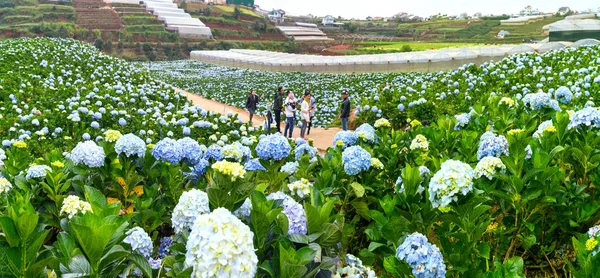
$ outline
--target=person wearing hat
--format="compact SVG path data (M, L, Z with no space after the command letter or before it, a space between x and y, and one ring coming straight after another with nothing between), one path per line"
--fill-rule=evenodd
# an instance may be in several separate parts
M306 139L305 136L305 132L311 120L310 119L310 114L311 108L310 102L311 96L310 91L306 90L304 94L304 96L303 100L301 104L301 118L302 124L300 136L301 138Z
M341 107L341 112L339 117L341 121L342 125L342 129L347 132L347 125L350 114L350 101L348 98L348 92L344 89L342 92L342 97L343 101Z

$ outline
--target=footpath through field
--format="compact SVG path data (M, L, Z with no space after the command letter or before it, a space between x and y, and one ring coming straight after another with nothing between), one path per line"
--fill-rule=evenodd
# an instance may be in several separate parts
M204 98L198 95L182 90L181 90L186 96L190 100L195 104L200 105L203 109L224 114L228 112L237 113L242 121L247 122L249 121L249 113L242 109ZM309 136L308 137L314 140L314 146L318 149L320 153L324 153L327 148L331 146L336 133L342 129L336 128L315 128L313 127ZM253 126L263 126L264 118L254 115L253 118ZM293 131L293 138L296 138L300 136L300 128L295 127ZM281 123L281 130L283 131L285 126L284 122ZM281 118L285 121L285 117Z

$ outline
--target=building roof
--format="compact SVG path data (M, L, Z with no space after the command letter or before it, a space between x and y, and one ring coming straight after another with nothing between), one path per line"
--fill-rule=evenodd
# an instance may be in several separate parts
M561 7L559 10L559 12L567 12L571 9L568 7Z

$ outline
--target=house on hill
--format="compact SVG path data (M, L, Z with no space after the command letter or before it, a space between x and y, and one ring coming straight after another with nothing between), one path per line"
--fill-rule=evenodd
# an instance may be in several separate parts
M329 15L325 16L322 20L322 24L326 26L327 25L333 25L335 23L335 19L332 15Z
M562 7L558 10L558 14L562 16L564 16L572 11L571 10L569 7Z
M268 15L269 20L276 24L280 24L284 22L285 12L284 10L280 9L273 9Z

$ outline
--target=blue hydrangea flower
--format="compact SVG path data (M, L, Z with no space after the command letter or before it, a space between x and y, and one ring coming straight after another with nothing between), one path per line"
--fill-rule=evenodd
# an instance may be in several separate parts
M182 158L186 164L191 165L196 165L203 156L203 149L201 145L195 140L189 137L186 137L181 139L177 140L177 144L180 146L182 153Z
M247 171L266 171L266 168L260 163L259 159L250 159L245 163L244 168Z
M356 145L358 142L358 137L356 133L349 131L339 131L335 136L333 141L333 145L334 149L336 147L336 143L341 140L343 143L343 148L345 148Z
M454 130L460 130L467 126L469 124L472 114L470 113L463 113L455 116L457 123L454 128Z
M588 127L592 128L596 128L600 127L600 112L597 108L588 107L574 113L570 117L570 121L568 127L569 129L576 128Z
M158 248L159 258L162 259L170 254L170 250L169 248L174 244L174 240L170 237L164 237L160 239L160 243Z
M307 154L309 155L311 159L316 156L317 150L316 148L311 146L308 144L303 144L298 146L297 146L294 151L295 156L296 160L300 160L303 155Z
M204 157L204 159L208 160L213 159L217 161L221 161L223 158L222 159L221 147L217 145L210 145L205 152Z
M305 139L304 141L304 139L299 137L299 139L298 137L295 141L295 145L298 146L302 145L307 143Z
M128 123L127 122L124 118L120 118L118 121L118 124L122 126L124 126Z
M352 176L356 175L362 171L368 170L371 166L371 154L359 146L352 146L344 150L342 154L342 159L344 170L347 174Z
M52 170L49 166L45 165L34 165L30 167L27 169L26 179L37 178L42 178L46 177L47 171L52 171Z
M255 150L260 159L267 160L281 160L288 157L291 151L291 147L287 139L279 134L275 134L267 136L261 138Z
M181 146L175 140L168 138L164 138L155 144L152 150L152 155L158 160L167 161L172 164L178 164L182 160L183 156L183 152Z
M152 241L148 234L140 227L134 227L126 232L126 238L122 241L131 245L132 251L138 253L146 258L150 258L152 254L153 246Z
M531 109L534 110L540 110L543 108L551 108L557 111L561 111L557 101L551 99L551 95L543 92L536 93L532 93L525 95L522 99L523 103Z
M151 269L160 269L161 267L162 261L159 257L159 259L149 258L148 261L148 263Z
M88 141L92 138L91 137L89 133L85 133L82 135L82 139L86 141Z
M571 91L571 90L564 86L562 86L558 88L555 93L555 97L560 103L567 104L570 102L573 96L573 94Z
M525 159L528 160L531 158L532 154L532 150L530 145L528 145L525 149L526 154Z
M96 129L100 128L100 124L98 122L94 121L91 123L91 127L95 129Z
M473 179L475 176L474 170L467 164L460 161L452 160L448 160L443 162L439 171L434 174L429 183L429 199L434 208L441 207L445 207L453 201L457 201L458 199L457 195L460 194L465 195L471 191L472 191Z
M284 172L290 175L293 175L299 168L299 163L296 161L292 162L288 162L281 167L280 172Z
M143 157L146 151L146 145L144 141L136 135L130 133L120 137L115 144L115 150L117 154L126 153L124 154L128 157L135 155L139 157Z
M436 245L429 243L426 237L419 233L413 233L407 237L403 243L396 249L396 257L401 260L406 262L412 269L413 275L417 278L443 278L446 274L446 267L444 263L443 258L439 249Z
M200 159L199 159L197 164L194 167L194 172L193 172L197 177L201 177L205 175L206 171L206 170L210 165L210 164L206 159L202 158Z
M287 217L289 222L288 234L307 234L307 222L305 212L303 206L294 200L294 199L282 192L276 192L268 195L266 200L283 200L282 206L283 212Z
M480 160L484 157L489 156L501 157L499 156L503 155L509 156L508 141L503 135L495 136L492 131L488 131L481 136L479 145L478 154L478 160Z
M370 143L374 143L376 141L376 137L375 130L370 124L366 123L365 123L355 130L355 132L359 138L363 138L366 141Z
M83 164L91 168L101 167L104 165L105 155L103 148L97 145L92 141L87 141L83 142L79 142L75 148L71 152L70 158L76 165Z

